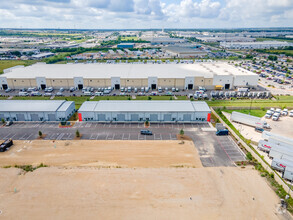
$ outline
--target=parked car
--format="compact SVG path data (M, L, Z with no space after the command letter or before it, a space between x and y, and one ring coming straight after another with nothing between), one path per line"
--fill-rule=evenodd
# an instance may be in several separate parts
M48 96L46 97L52 96L52 93L45 93L44 96Z
M6 124L6 126L9 126L13 124L13 121L7 121Z
M152 135L152 131L148 130L142 130L140 131L141 135Z
M75 88L74 87L70 87L69 91L72 92L76 91L75 90Z
M257 127L255 129L256 132L262 133L264 130L263 128Z
M4 91L7 93L12 91L12 89L8 88Z
M61 87L59 90L61 92L65 91L63 90L65 89Z
M62 92L58 92L57 91L56 96L64 96Z

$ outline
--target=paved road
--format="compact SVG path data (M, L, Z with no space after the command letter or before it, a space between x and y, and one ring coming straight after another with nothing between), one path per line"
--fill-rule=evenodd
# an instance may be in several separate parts
M151 136L140 135L140 130L144 128L142 123L127 124L111 123L77 122L73 127L67 128L59 128L58 123L31 123L15 123L9 127L0 127L0 139L4 139L11 138L15 140L35 140L38 136L38 131L42 131L46 140L72 140L75 136L76 129L78 129L82 135L82 139L97 140L176 140L176 136L182 128L185 132L185 134L191 137L199 153L203 165L207 167L224 166L234 166L234 162L245 160L245 157L233 140L228 136L217 137L214 131L204 131L201 129L210 125L205 123L182 124L184 123L172 124L151 124L149 129L155 134Z

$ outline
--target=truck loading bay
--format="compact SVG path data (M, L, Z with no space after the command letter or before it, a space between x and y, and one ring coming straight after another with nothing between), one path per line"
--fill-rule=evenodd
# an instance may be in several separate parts
M96 140L177 140L176 136L182 128L187 136L191 137L199 153L202 164L206 167L231 166L235 166L235 162L245 160L245 156L230 136L216 136L214 131L203 131L202 128L210 128L209 124L194 123L192 124L166 124L162 123L158 124L151 124L148 129L152 131L154 135L141 135L139 130L144 129L143 124L136 123L128 124L110 123L112 124L100 123L78 122L72 127L64 128L59 128L59 123L15 123L9 127L0 127L0 139L6 139L11 138L15 140L33 140L38 138L38 131L42 131L45 140L74 140L77 128L82 135L81 139Z

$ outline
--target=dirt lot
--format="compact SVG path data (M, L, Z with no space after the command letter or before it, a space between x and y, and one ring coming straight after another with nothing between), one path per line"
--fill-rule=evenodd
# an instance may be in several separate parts
M179 144L181 141L107 141L89 140L67 141L53 141L40 140L36 141L15 141L13 146L9 151L0 154L0 166L15 165L25 165L29 164L34 165L38 165L41 163L52 166L77 166L116 167L176 167L180 166L195 167L202 167L202 165L196 149L192 141L187 141L183 144Z
M278 198L256 171L249 169L233 168L229 167L221 168L102 168L62 168L52 167L50 168L41 168L35 171L20 175L20 170L14 168L0 169L0 209L2 213L0 218L7 219L169 219L274 219L278 219L277 208Z
M51 167L40 168L32 172L25 173L23 170L14 168L0 168L0 219L121 219L244 219L280 219L277 209L279 200L262 177L256 171L249 167L243 169L236 167L202 168L196 149L191 141L186 141L184 145L177 141L40 141L17 141L12 149L0 155L0 166L19 164L32 164L37 165L43 162Z

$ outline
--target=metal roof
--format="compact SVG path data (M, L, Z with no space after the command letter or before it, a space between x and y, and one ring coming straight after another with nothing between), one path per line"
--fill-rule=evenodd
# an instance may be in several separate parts
M0 112L54 112L58 110L66 101L62 100L0 100Z
M65 111L64 112L75 102L71 101L67 101L63 103L58 109L59 112Z
M197 77L213 78L214 74L221 75L257 75L250 71L230 65L224 62L212 62L210 63L178 64L133 64L129 63L119 64L106 64L102 63L80 64L82 63L74 64L51 64L39 63L31 66L12 69L8 71L4 70L4 74L0 76L14 79L15 78L26 78L33 79L37 77L45 77L49 79L72 79L75 77L82 77L86 79L102 79L114 77L126 78L146 78L150 77L167 78L177 78L194 77L199 76Z
M113 101L105 100L103 101L92 101L84 102L82 106L80 107L79 112L191 112L206 111L210 112L210 109L206 103L207 102L195 101L197 102L185 101L132 101L128 100L118 101Z

